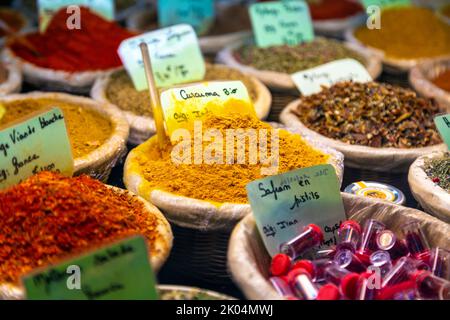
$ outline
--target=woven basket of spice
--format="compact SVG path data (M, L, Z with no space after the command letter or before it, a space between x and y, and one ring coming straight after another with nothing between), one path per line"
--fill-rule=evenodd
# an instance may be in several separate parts
M15 33L19 33L29 28L30 26L29 20L19 11L12 9L8 7L0 7L0 20L5 23L10 30ZM7 32L0 27L0 47L3 47L7 36Z
M83 173L103 181L107 180L111 170L117 162L125 153L129 129L128 123L120 110L113 105L92 100L88 98L61 93L51 93L33 92L25 94L15 94L1 97L0 102L5 109L4 115L0 120L0 125L5 125L34 112L57 106L63 111L74 158L74 175Z
M341 82L323 90L319 93L303 97L289 104L280 115L281 122L288 127L298 128L302 134L311 135L315 140L338 150L345 155L345 165L352 168L365 169L377 172L406 172L414 160L419 157L445 148L433 122L433 117L439 113L439 107L431 100L418 97L414 91L391 85L373 82L365 83Z
M409 76L409 80L412 87L422 96L435 99L447 112L450 112L450 58L446 59L441 59L434 61L425 62L418 65L411 69Z
M21 90L22 84L22 74L19 66L16 62L12 61L0 61L0 95L5 95L18 92Z
M271 259L265 248L258 231L253 216L249 215L240 222L234 229L230 240L228 252L228 264L234 280L248 299L273 300L283 299L269 281L269 268ZM342 194L347 218L357 221L361 224L370 219L374 219L382 223L391 231L400 233L401 226L407 223L418 221L431 247L450 249L450 225L428 215L421 211L397 205L374 199L360 197L346 194Z
M161 209L170 221L181 227L203 230L230 230L244 216L250 211L245 188L247 183L268 174L266 164L257 163L253 164L238 162L234 148L230 148L234 159L231 163L219 157L210 164L202 162L196 165L192 160L189 165L176 163L178 146L172 146L168 142L161 154L157 145L157 139L153 137L130 152L125 163L124 180L127 189L140 195ZM258 136L265 131L267 140L259 141L255 146L259 149L278 135L279 157L273 156L279 160L277 169L280 173L299 168L330 162L335 167L338 177L342 180L342 155L331 148L324 148L310 143L299 136L282 129L273 129L270 125L250 116L231 113L219 116L210 116L203 121L204 130L210 129L219 130L225 139L230 129L252 129ZM238 143L245 148L245 159L249 159L250 148L245 135L234 138L233 144L222 143L223 156L229 153L228 146L239 148ZM191 155L198 151L193 149L193 139L187 150ZM203 140L203 148L207 148L209 142Z
M106 72L116 69L122 65L116 51L121 41L134 35L133 34L112 22L106 20L84 7L80 7L81 17L81 29L69 29L66 25L67 14L64 8L56 13L44 33L34 32L24 34L21 38L12 39L8 43L4 53L8 59L14 60L22 65L24 80L42 90L66 91L77 93L88 93L95 79ZM104 37L106 32L109 37Z
M233 44L219 52L217 60L222 63L258 78L270 88L284 90L297 91L296 87L291 77L293 73L318 66L322 64L336 60L347 58L352 58L361 62L366 68L371 77L375 79L379 76L382 70L381 60L379 56L371 53L365 49L348 43L344 43L334 40L322 38L317 38L311 42L292 47L288 46L277 46L265 48L259 48L250 43L248 37L246 40Z
M450 224L450 152L436 152L419 158L412 164L409 170L408 181L412 192L415 198L425 210L425 211Z
M125 190L108 186L85 175L73 178L64 177L56 173L42 172L11 188L0 191L0 229L6 231L20 228L21 232L1 233L0 238L2 242L0 260L0 299L23 299L23 291L20 285L20 277L35 269L80 255L95 248L139 233L146 238L149 250L150 263L157 272L169 256L173 238L170 225L158 209L143 199Z
M199 44L203 53L208 54L215 54L226 46L241 40L247 37L251 34L251 24L246 5L238 4L226 5L228 4L217 4L216 9L217 13L213 24L207 32L199 35ZM125 22L128 29L140 31L158 30L157 13L155 8L150 8L131 15Z
M91 90L91 97L96 100L111 103L123 110L130 126L129 142L133 144L137 145L145 141L156 132L155 124L152 115L148 90L137 91L134 87L130 78L124 69L122 69L98 78ZM252 99L257 116L261 119L265 119L270 111L271 101L272 101L270 91L257 79L246 75L237 70L221 65L206 64L206 73L204 79L205 81L226 80L236 80L243 81L247 88L251 99Z
M385 71L396 74L401 74L406 72L418 64L428 59L433 59L446 57L450 57L450 26L439 19L432 10L424 8L416 7L411 7L391 8L382 11L381 15L382 27L378 29L369 29L364 25L354 29L347 30L345 37L347 41L363 48L365 48L377 54L381 54L385 69Z

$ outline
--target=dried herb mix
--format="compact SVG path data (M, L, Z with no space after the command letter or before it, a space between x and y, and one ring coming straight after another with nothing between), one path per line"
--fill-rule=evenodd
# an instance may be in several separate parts
M142 202L126 194L115 191L98 181L86 176L81 176L74 178L67 178L51 172L42 172L15 186L0 192L0 283L17 283L20 276L36 268L57 262L71 255L79 254L94 247L136 234L144 234L149 241L149 251L156 250L155 245L157 220L145 210Z
M339 41L321 38L317 38L313 41L294 46L276 46L265 48L260 48L254 45L246 45L239 48L234 54L236 59L242 63L253 67L260 70L265 70L291 74L303 70L315 67L322 64L341 59L348 58L356 59L364 65L366 60L359 54L343 45Z
M439 144L441 140L433 122L433 118L439 111L438 106L431 100L418 97L412 90L390 85L373 82L365 83L341 82L329 88L325 88L319 93L303 97L294 113L309 128L327 137L339 140L349 144L361 145L373 147L415 148Z
M424 170L429 178L443 189L450 193L450 152L446 152L441 158L432 159L425 162Z
M147 90L137 91L125 70L121 70L113 73L109 82L106 88L106 96L109 101L125 111L129 111L137 115L150 116L152 115L149 95ZM257 97L257 92L252 80L250 78L239 71L224 66L207 64L204 80L208 81L221 80L238 80L243 82L247 89L252 100L255 101Z
M69 102L62 99L50 98L45 98L29 99L25 98L20 100L5 102L1 102L5 108L6 112L0 120L0 125L6 125L18 119L26 116L34 112L40 111L53 106L58 106L63 112L68 133L72 148L72 153L74 158L82 157L93 151L105 143L108 138L112 135L114 128L112 123L104 116L96 111L85 108L81 105L73 102Z

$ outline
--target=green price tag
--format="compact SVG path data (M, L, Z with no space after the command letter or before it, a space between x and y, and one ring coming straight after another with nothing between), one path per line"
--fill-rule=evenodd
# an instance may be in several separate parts
M332 165L326 164L307 168L299 169L282 174L253 181L246 186L248 197L258 229L268 252L272 256L278 253L281 244L294 238L300 234L304 226L313 223L321 227L324 235L324 240L321 246L330 246L336 244L337 231L341 222L346 220L343 204L339 189L339 185L335 170Z
M189 24L194 28L198 35L204 35L210 28L214 21L214 15L215 13L213 0L166 0L162 1L158 1L157 5L159 25L163 27L166 27L178 24Z
M447 146L450 150L450 114L445 114L447 115L442 115L434 118L434 121L439 132Z
M141 51L139 45L143 42L147 43L149 50L155 80L157 87L165 87L188 82L198 81L203 79L205 74L205 65L202 54L200 50L196 33L190 25L182 24L147 33L124 40L120 45L118 49L118 53L124 65L132 80L136 90L140 91L147 88L147 84Z
M41 171L55 171L71 177L74 168L70 142L68 136L62 111L58 108L53 108L49 111L31 116L17 124L11 126L0 131L0 189L14 185L27 178Z
M367 82L372 80L371 76L363 65L355 59L342 59L328 63L309 69L292 74L293 81L301 93L306 96L320 92L322 90L322 86L329 86L342 81Z
M102 248L71 260L44 269L23 277L22 281L26 291L26 298L32 300L118 300L122 299L145 300L154 300L158 299L155 283L155 277L152 271L148 256L146 241L142 236L135 236L130 238Z
M398 6L410 6L411 4L411 0L362 0L362 4L363 4L365 8L367 8L371 6L377 6L381 8L384 8Z
M249 9L256 43L259 47L266 47L286 44L291 46L314 40L314 33L308 6L304 1L278 1L276 2L268 2L252 4Z
M40 32L44 32L48 25L48 24L55 13L62 8L70 6L81 6L88 7L103 17L108 20L114 20L115 7L114 0L38 0L39 28ZM77 10L71 10L67 10L67 15L68 19L73 15L77 14ZM80 21L82 21L82 17L79 17Z

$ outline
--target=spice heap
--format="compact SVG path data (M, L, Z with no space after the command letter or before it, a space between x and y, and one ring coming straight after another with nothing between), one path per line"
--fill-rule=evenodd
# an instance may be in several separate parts
M57 262L62 259L130 235L143 234L149 241L149 251L155 250L154 245L157 235L155 231L157 224L157 219L146 211L142 202L131 196L111 189L100 182L85 176L73 178L67 178L51 172L42 172L9 189L0 192L0 282L18 283L20 276L36 268Z
M292 300L408 300L423 299L446 300L450 299L450 252L441 248L430 248L428 240L418 222L413 221L402 225L403 239L398 238L396 234L379 221L371 219L366 222L364 229L355 221L349 220L342 223L338 231L338 244L327 250L314 250L323 240L322 230L316 225L307 225L297 237L281 245L279 254L273 257L270 269L271 276L269 280L280 296ZM314 251L311 260L305 258L307 249Z
M450 26L442 21L430 9L415 7L402 7L383 10L381 16L382 28L378 29L368 29L365 25L356 30L355 35L361 42L369 46L380 49L389 57L404 59L411 59L432 57L450 54Z
M87 109L78 104L69 102L59 99L39 98L41 99L26 99L7 102L1 102L6 112L0 120L0 125L4 125L35 112L54 106L58 106L63 112L72 148L73 157L76 158L83 156L93 151L103 144L111 135L113 130L111 122L99 113Z
M223 164L214 163L210 164L194 164L194 159L188 164L178 164L173 161L171 153L174 147L168 143L160 155L156 139L151 139L135 149L138 159L136 167L130 169L144 176L147 188L161 190L192 198L221 203L227 202L234 203L247 203L246 184L262 177L261 167L265 167L262 163L249 164L249 144L244 137L239 139L240 143L245 145L245 163L239 164L236 158L237 152L234 152L234 164L228 164L225 160L227 142L223 142ZM286 172L295 169L326 163L329 156L310 146L298 135L291 134L284 130L277 130L279 134L279 160L278 173ZM271 126L250 116L231 114L207 117L202 124L203 130L214 128L219 130L225 140L227 129L255 129L257 137L263 130L267 132L267 140L263 138L263 143L267 143L267 152L271 158L271 144L272 130ZM194 158L195 151L194 138L186 151ZM211 141L203 141L203 151L210 145ZM258 143L256 150L260 150L262 144ZM235 148L239 145L236 138ZM222 155L217 155L222 161Z
M435 183L440 187L450 193L450 153L446 153L445 155L439 158L430 160L425 163L424 169L428 177Z
M121 61L117 54L117 49L122 40L134 35L113 22L107 21L87 8L81 7L80 13L81 29L71 29L67 28L67 14L65 8L58 11L53 17L44 33L33 33L26 36L25 38L34 48L37 52L31 51L29 46L24 46L23 42L15 41L10 44L10 47L17 56L35 65L45 68L70 72L76 72L102 70L113 68L121 66Z
M0 63L0 84L4 82L8 79L9 72L8 71L3 64Z
M251 30L251 23L247 6L242 4L234 4L232 5L228 5L224 7L219 11L218 11L212 24L205 34L201 34L200 36L218 36L231 33ZM139 28L143 30L154 30L160 28L158 22L157 11L148 12L148 17L146 17L146 23Z
M433 118L439 111L438 106L431 100L417 97L416 93L411 90L395 86L373 82L365 83L341 82L323 90L319 93L301 98L297 108L293 112L307 127L327 137L351 144L379 147L409 148L422 147L438 144L441 140L433 122Z
M220 35L242 31L251 30L251 21L248 13L248 9L246 5L240 4L235 4L233 5L229 5L224 8L216 16L213 24L207 35L211 36Z
M363 12L363 8L358 2L349 0L307 0L309 7L311 16L313 20L318 20L341 19L346 18Z
M130 78L125 70L120 70L112 74L106 89L106 95L108 100L123 110L131 112L138 115L148 116L152 116L149 94L147 90L139 91L136 90ZM224 66L218 65L207 64L204 81L225 80L238 80L243 82L247 89L252 100L255 101L257 97L256 90L252 80L247 76L237 70L229 68Z
M26 22L24 20L19 13L10 9L4 8L0 8L0 20L7 24L7 25L11 30L16 32L23 28L24 27ZM5 36L6 35L5 31L1 27L0 29L0 38Z
M322 64L341 59L348 58L353 58L365 64L364 58L338 41L321 38L317 38L313 41L304 43L296 46L287 46L287 45L262 48L253 45L240 47L234 54L236 59L242 63L253 67L260 70L266 70L291 74L303 70L315 67Z
M450 69L448 69L433 79L432 80L433 83L438 87L446 91L450 92Z

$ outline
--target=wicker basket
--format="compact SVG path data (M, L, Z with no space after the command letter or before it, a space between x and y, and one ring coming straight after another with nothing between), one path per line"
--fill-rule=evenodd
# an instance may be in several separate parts
M129 111L124 111L125 116L130 126L129 142L134 145L138 145L149 139L153 135L156 133L156 129L154 119L148 116L141 116ZM254 102L254 108L259 119L265 119L269 114L272 98L270 92L265 85L255 78L244 75L252 82L256 92L257 98ZM113 71L97 79L91 91L91 97L97 101L111 103L107 98L106 91Z
M8 61L4 60L6 61L1 62L7 71L8 73L7 80L0 84L0 96L20 92L22 85L22 75L20 67L16 62L12 61Z
M6 60L17 62L21 66L23 73L24 81L41 90L50 91L61 91L80 94L88 94L93 84L98 77L118 68L114 68L105 70L74 72L70 72L59 70L55 70L38 66L27 61L15 55L9 48L5 48L3 54Z
M446 71L450 70L450 58L445 59L441 59L433 61L429 61L418 65L411 69L409 76L409 80L412 87L421 95L426 97L435 99L442 109L450 113L450 92L444 90L433 84L431 80Z
M228 263L234 280L248 299L274 300L283 299L277 293L268 280L269 274L270 258L259 235L253 216L249 215L240 222L233 231L229 244L228 255ZM411 221L419 221L422 226L431 246L450 249L450 225L428 215L418 210L407 208L382 201L343 194L344 205L347 217L362 223L371 218L379 220L394 232L399 230L402 224Z
M110 137L101 146L89 153L81 157L74 159L74 174L78 175L83 173L102 181L106 181L112 169L116 163L124 154L126 150L126 143L128 136L129 126L121 111L116 107L110 104L98 102L88 98L61 93L54 93L32 92L33 93L8 95L0 98L0 101L9 102L20 100L37 99L52 99L66 101L69 103L75 103L80 105L80 107L92 110L106 117L111 122L114 129Z
M411 190L415 198L425 210L427 212L448 223L450 223L450 193L440 187L429 178L423 169L424 167L425 161L434 159L444 156L442 152L435 153L420 157L410 166L408 179Z

